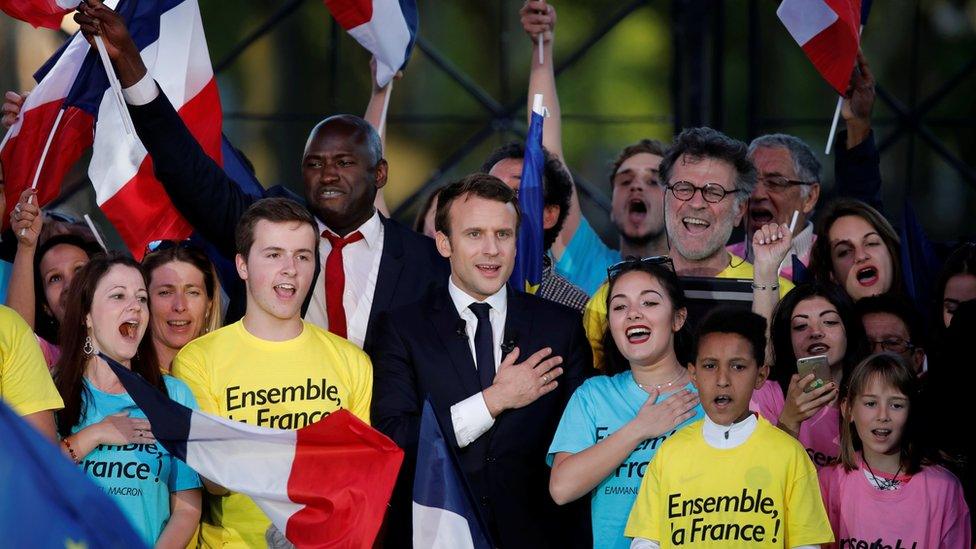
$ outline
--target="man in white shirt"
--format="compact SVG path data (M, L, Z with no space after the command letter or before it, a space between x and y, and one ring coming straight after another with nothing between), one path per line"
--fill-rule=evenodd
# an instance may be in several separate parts
M497 547L567 547L591 545L587 504L557 508L548 494L549 473L544 457L566 402L591 368L591 356L583 332L579 314L571 309L506 287L514 262L519 217L515 193L498 178L477 173L444 188L439 196L436 218L438 251L450 260L451 274L446 288L433 289L421 302L396 309L381 316L371 351L374 367L374 398L371 413L374 425L405 449L407 457L401 473L399 498L394 494L388 543L409 542L409 500L404 495L412 484L420 415L425 398L429 398L459 459L462 470Z

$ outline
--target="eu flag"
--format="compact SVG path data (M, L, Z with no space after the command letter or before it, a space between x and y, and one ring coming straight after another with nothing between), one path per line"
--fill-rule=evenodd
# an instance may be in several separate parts
M542 148L543 124L544 120L540 108L533 110L527 138L519 191L519 203L522 216L517 242L517 255L514 269L511 279L515 287L528 293L536 293L542 281L543 259L543 173L545 161Z
M62 455L59 448L36 432L0 400L0 471L0 529L5 547L116 548L123 549L145 547L144 543L113 501L74 464Z

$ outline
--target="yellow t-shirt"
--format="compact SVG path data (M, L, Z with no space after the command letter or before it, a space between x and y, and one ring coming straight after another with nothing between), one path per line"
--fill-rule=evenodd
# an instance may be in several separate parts
M24 416L46 410L60 410L63 406L63 402L53 382L35 335L27 324L16 311L0 304L0 398L18 414Z
M718 449L707 444L702 433L704 420L700 420L680 430L661 446L647 469L625 530L625 535L659 541L661 547L792 547L832 542L833 536L822 500L815 468L801 445L794 439L760 417L755 430L744 443L732 449Z
M174 359L173 375L190 386L201 411L253 425L290 430L304 427L341 408L348 410L368 423L372 389L372 367L368 356L355 345L312 324L303 321L303 331L298 337L282 342L266 341L251 335L240 321L195 340L185 346ZM241 494L233 493L222 497L208 496L201 528L201 541L205 547L252 547L265 545L265 532L271 522L251 499Z
M583 322L587 337L592 349L595 368L603 369L603 339L607 326L607 302L608 282L604 282L586 304L583 315ZM752 264L737 256L730 253L730 265L714 277L716 278L739 279L751 280L754 276L754 269ZM784 297L795 286L788 280L779 276L779 290L780 298Z

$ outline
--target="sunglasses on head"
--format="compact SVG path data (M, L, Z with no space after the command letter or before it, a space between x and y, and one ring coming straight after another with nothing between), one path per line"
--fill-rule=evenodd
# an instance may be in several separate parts
M630 257L622 261L615 263L608 267L607 272L608 280L612 280L624 272L630 271L645 265L663 265L673 272L675 271L674 265L670 256L651 256L643 258Z
M189 240L174 240L164 239L162 240L156 240L148 243L145 249L145 255L170 249L175 248L191 249L197 247Z

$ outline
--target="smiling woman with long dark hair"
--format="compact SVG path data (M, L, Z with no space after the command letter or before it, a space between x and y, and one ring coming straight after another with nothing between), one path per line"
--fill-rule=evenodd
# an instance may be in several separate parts
M161 374L152 344L144 336L149 324L148 295L145 276L139 264L128 257L113 253L96 255L77 273L68 290L62 332L62 353L57 365L56 385L65 403L64 409L57 414L57 427L63 451L113 497L147 544L157 546L184 547L193 535L200 517L201 501L200 481L195 473L155 443L149 423L124 389L102 354L126 366L181 404L196 407L191 392L182 382Z

